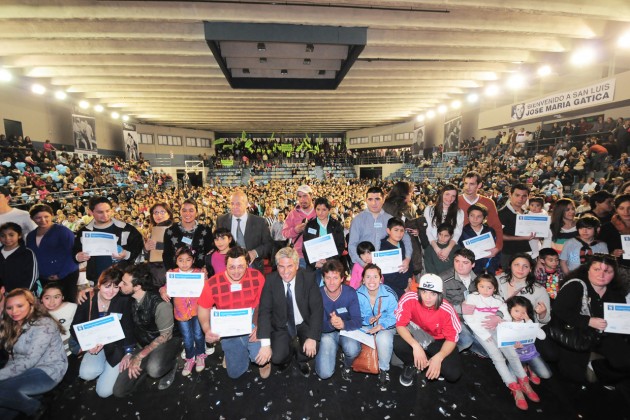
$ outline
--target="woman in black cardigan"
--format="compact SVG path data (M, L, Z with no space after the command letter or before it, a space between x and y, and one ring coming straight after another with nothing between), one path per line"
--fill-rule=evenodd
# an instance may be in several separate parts
M96 392L101 398L106 398L113 394L113 388L120 371L120 364L128 363L135 346L131 308L131 297L119 293L119 284L122 280L123 272L117 268L111 266L100 275L97 286L91 294L89 299L85 300L78 308L73 321L73 325L79 324L114 314L118 315L125 337L124 339L104 345L98 345L85 353L82 360L78 376L85 380L92 380L98 378L96 385ZM71 333L76 340L75 328L70 328Z
M336 247L337 255L332 257L327 258L327 260L334 259L342 261L341 257L345 249L344 229L340 222L330 216L331 206L326 197L320 197L315 201L314 205L317 216L308 222L304 230L304 242L327 234L331 234ZM316 272L316 281L321 282L321 268L326 260L311 261L305 248L304 256L307 264L307 270Z

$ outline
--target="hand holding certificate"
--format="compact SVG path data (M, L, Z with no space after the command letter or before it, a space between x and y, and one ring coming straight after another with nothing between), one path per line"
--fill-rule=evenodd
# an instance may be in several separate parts
M377 265L381 268L382 274L386 274L398 272L402 263L402 252L400 248L392 249L392 250L372 252L372 262Z
M304 248L308 256L309 260L313 263L320 260L324 260L330 257L337 256L339 255L331 233L323 236L319 237L303 242Z
M530 236L533 232L535 237L540 238L545 238L550 236L550 222L551 216L542 214L530 214L517 215L515 230L515 236Z
M82 350L87 351L99 345L103 345L118 341L125 338L117 313L111 315L94 320L79 324L73 326L78 340Z
M228 337L246 335L251 334L253 330L252 319L254 308L249 308L225 310L220 310L213 308L211 311L210 319L212 332L222 337Z
M201 295L204 285L205 279L205 275L203 272L195 273L167 272L167 293L169 297L198 297Z
M630 259L630 235L621 235L621 240L623 252L622 257L624 259Z
M487 231L487 233L465 240L463 242L464 247L472 251L475 255L475 259L480 259L485 258L490 256L490 249L495 248L496 245L491 233Z
M92 256L111 256L118 253L117 236L113 234L102 232L84 232L81 239L82 247L82 251Z

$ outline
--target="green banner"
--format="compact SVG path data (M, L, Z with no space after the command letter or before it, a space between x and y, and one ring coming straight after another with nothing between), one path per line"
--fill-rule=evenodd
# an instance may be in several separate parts
M234 165L234 161L231 159L222 159L221 162L222 166L225 167L232 167Z
M293 151L293 145L291 144L281 144L280 146L280 150L284 152L289 152Z
M215 145L221 145L225 143L226 139L224 138L219 138L221 139L216 139L215 141Z

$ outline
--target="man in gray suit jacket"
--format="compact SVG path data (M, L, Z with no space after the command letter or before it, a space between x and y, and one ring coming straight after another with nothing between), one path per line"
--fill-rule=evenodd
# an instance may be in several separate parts
M237 190L231 195L230 204L231 212L218 217L217 222L217 227L229 229L237 244L247 250L250 256L251 264L252 268L258 269L262 273L264 273L264 268L263 259L269 255L273 244L269 228L265 219L261 217L247 213L247 209L249 205L247 196L242 190Z
M294 248L286 247L279 250L276 256L276 260L278 271L267 276L262 292L258 312L257 338L261 341L261 348L255 361L261 365L269 362L281 366L281 369L289 367L294 352L301 372L305 377L310 374L309 360L316 356L321 335L323 319L323 305L320 290L315 280L314 273L299 269L299 257Z

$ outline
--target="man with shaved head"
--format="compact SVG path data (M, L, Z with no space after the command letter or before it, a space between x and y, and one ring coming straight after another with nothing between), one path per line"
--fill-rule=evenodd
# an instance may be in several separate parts
M230 230L237 244L247 250L249 254L252 268L258 269L259 271L264 272L263 259L269 255L273 244L269 228L264 218L252 214L246 213L249 206L248 198L244 191L240 190L235 190L230 197L230 212L218 217L217 222L217 228L225 228Z

